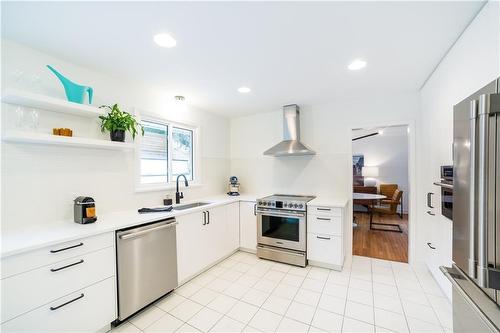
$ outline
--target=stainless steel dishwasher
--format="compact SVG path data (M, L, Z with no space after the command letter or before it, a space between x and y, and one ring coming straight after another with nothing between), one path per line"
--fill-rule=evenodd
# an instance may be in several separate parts
M122 321L141 309L169 292L178 286L176 240L176 221L174 217L135 227L116 231L117 261L118 303L118 320Z

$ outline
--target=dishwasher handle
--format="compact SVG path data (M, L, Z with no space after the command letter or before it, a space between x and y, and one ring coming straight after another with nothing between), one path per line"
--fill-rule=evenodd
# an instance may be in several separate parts
M128 233L120 235L119 236L120 239L125 240L138 237L151 232L156 231L163 229L172 227L178 224L179 223L175 221L173 222L172 222L153 227L143 230L136 232Z

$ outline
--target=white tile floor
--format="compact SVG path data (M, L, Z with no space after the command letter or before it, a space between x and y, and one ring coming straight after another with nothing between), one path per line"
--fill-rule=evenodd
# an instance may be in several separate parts
M112 333L127 332L415 332L452 332L451 306L425 267L412 267L406 264L355 256L342 272L313 267L300 268L259 259L255 255L242 252L237 253L185 284L163 299L112 331Z

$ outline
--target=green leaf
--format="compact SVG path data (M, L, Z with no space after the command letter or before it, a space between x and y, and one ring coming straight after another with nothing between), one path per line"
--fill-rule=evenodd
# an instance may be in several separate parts
M142 125L137 122L134 116L127 112L121 111L117 103L116 102L113 106L105 105L100 106L99 108L105 108L109 110L108 114L105 116L99 116L99 119L101 119L101 132L109 131L110 132L117 130L122 130L127 131L131 133L134 140L137 133L137 127L141 128L142 135L144 135L144 129Z

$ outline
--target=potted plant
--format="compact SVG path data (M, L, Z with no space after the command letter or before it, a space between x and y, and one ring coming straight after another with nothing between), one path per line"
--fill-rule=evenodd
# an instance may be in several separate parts
M98 116L101 120L101 132L109 131L111 140L114 141L125 142L125 131L130 131L134 140L139 127L143 136L144 134L144 130L141 124L130 114L124 111L121 111L117 103L112 106L106 105L101 106L98 108L105 108L110 110L106 116Z

